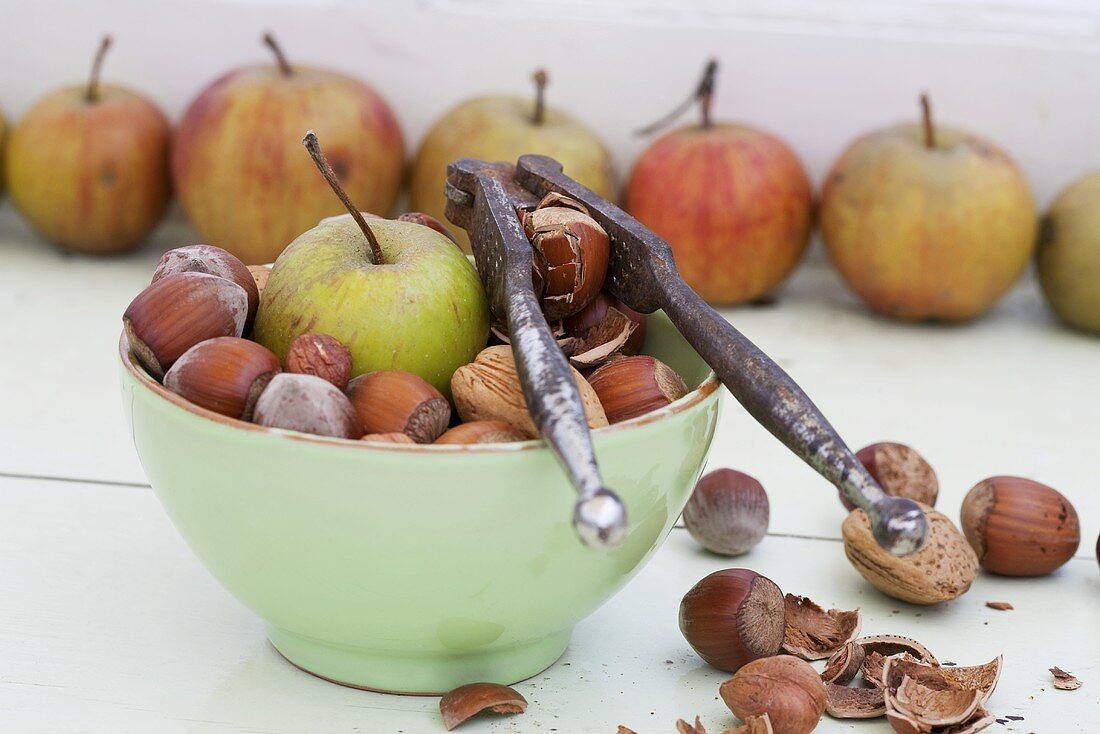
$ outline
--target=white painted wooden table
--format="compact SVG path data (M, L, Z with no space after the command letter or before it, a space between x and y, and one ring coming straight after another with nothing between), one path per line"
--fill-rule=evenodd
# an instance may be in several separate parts
M961 498L974 482L993 473L1014 473L1041 479L1067 493L1081 515L1085 537L1078 557L1049 579L1013 580L981 575L965 597L934 609L910 606L879 595L850 568L837 541L843 513L831 490L727 400L710 466L734 466L759 476L772 498L772 534L748 556L732 562L701 553L682 529L676 529L650 565L619 595L579 627L566 656L547 672L517 687L532 702L526 716L472 721L464 731L609 732L624 723L643 734L674 731L674 719L699 714L712 733L735 723L716 695L726 675L708 668L688 650L677 629L676 611L681 595L705 573L731 565L751 566L788 590L830 605L863 607L865 633L903 633L924 641L943 659L969 665L1005 653L1005 671L989 708L1006 722L991 731L1055 733L1097 731L1100 719L1100 575L1092 552L1100 526L1095 417L1100 407L1100 342L1059 328L1046 313L1033 282L1025 281L989 317L976 324L950 328L891 324L865 314L815 252L774 306L729 311L728 316L794 375L855 447L884 438L905 441L924 451L942 478L940 509L955 518ZM0 537L0 732L441 732L436 699L383 696L327 684L286 664L265 641L261 622L219 587L186 548L145 483L119 411L114 353L121 311L147 280L161 251L193 237L178 219L168 223L144 251L126 258L97 260L65 256L32 237L7 203L0 205ZM886 722L838 722L824 718L818 732L889 732ZM1086 683L1075 693L1053 690L1047 667L1067 668ZM996 612L983 606L989 600L1010 601L1016 611Z

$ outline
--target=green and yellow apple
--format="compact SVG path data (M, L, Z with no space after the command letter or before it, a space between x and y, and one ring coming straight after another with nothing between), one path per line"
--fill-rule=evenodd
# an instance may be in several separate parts
M624 195L626 211L670 243L678 269L686 282L704 299L714 304L731 305L754 301L770 294L794 269L806 250L812 223L812 186L799 158L782 140L768 133L745 125L712 123L709 110L716 63L710 63L699 87L703 119L698 124L681 127L665 134L648 147L635 164Z
M855 141L832 167L823 186L820 216L823 238L829 255L845 281L866 304L879 313L896 319L958 321L970 319L986 311L1023 273L1035 248L1037 221L1035 204L1026 178L1009 155L990 142L970 132L932 125L926 98L922 100L926 115L923 124L904 124L869 134Z
M1053 309L1066 323L1081 329L1100 333L1100 172L1094 172L1079 179L1058 195L1044 219L1036 259L1040 283L1047 300Z
M479 276L466 256L445 235L414 222L370 218L369 222L382 250L382 263L372 262L367 239L349 214L327 219L294 240L276 260L263 291L254 330L254 339L284 359L293 339L305 332L330 334L349 348L353 359L352 376L376 370L404 370L418 375L449 396L451 375L459 367L472 361L487 342L489 323L487 300Z
M170 199L168 164L170 125L161 111L147 98L131 90L99 83L99 70L111 39L102 41L88 84L63 88L38 100L13 128L4 158L5 177L15 204L40 234L70 250L93 254L117 253L137 247L162 219Z
M331 162L348 194L365 210L386 215L393 206L401 183L405 154L403 137L394 113L383 98L361 81L335 72L288 64L269 34L265 40L275 53L278 64L244 68L226 74L204 89L186 110L172 146L172 175L181 205L204 241L228 250L250 265L271 262L292 240L324 217L341 212L341 207L298 147L301 131L312 127L325 138Z
M535 72L537 92L535 100L509 96L486 96L465 101L445 114L429 131L421 144L412 169L410 192L410 209L433 215L439 221L446 221L444 188L447 166L458 158L471 157L489 161L515 162L522 154L543 154L559 160L567 174L607 199L615 197L615 184L610 155L598 137L584 125L569 115L544 104L542 94L547 80L544 72ZM469 252L469 239L463 230L455 233L462 247Z
M4 164L7 138L7 120L1 109L0 112L0 196L4 193L6 186L6 173Z

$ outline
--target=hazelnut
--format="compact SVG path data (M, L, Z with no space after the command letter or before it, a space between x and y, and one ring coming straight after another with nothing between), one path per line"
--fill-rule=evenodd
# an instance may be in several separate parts
M753 716L769 715L774 734L808 734L816 727L824 711L826 702L826 688L817 672L806 662L794 657L784 655L759 659L746 664L735 673L734 677L721 685L719 691L723 700L733 713L744 721Z
M1010 576L1037 576L1051 573L1069 560L1079 548L1080 528L1077 512L1067 498L1051 487L1029 479L1009 476L995 476L979 482L967 495L962 503L961 522L966 538L976 553L981 567L993 573Z
M440 700L440 710L446 730L451 730L478 713L486 710L501 714L524 713L528 704L523 696L510 687L493 683L472 683L460 687L444 695Z
M198 343L185 352L166 373L164 379L164 386L196 405L223 415L248 421L251 417L255 403L272 378L279 372L279 361L276 355L264 346L246 339L234 337L218 337Z
M330 335L317 333L304 333L295 338L288 350L285 360L285 367L287 372L313 375L326 380L341 390L347 389L352 369L352 357L350 351L340 342Z
M905 556L894 556L880 546L874 537L866 513L861 509L852 511L841 526L846 556L859 573L880 591L894 598L916 604L930 605L956 598L968 590L976 575L978 566L977 558L962 534L946 516L926 505L920 504L928 522L928 533L925 545L917 551Z
M507 422L496 420L482 420L461 424L449 429L436 439L435 444L478 444L516 442L526 440L526 436Z
M778 586L769 579L748 569L727 569L715 572L702 579L684 596L679 609L679 625L682 633L695 652L713 667L729 672L735 671L751 661L777 654L784 639L784 597Z
M250 332L259 303L260 295L258 285L250 269L238 258L222 248L204 244L198 244L173 249L165 253L160 260L154 272L151 282L155 282L171 274L186 272L199 272L227 279L241 286L248 296L248 313L243 331L244 335Z
M735 556L748 552L764 538L769 524L769 500L764 488L755 478L738 471L726 468L710 472L699 480L683 512L685 526L694 539L709 551L722 555Z
M436 218L428 214L420 212L406 212L397 217L398 221L412 222L429 228L445 236L458 246L458 241L450 229Z
M363 435L363 430L354 407L346 396L327 381L311 375L280 373L274 377L256 402L252 420L259 425L319 435L351 439L356 439Z
M630 308L606 291L601 291L590 304L576 314L565 319L562 323L564 334L569 337L582 338L586 332L602 323L606 320L609 309L616 309L636 325L622 349L622 353L629 356L641 353L645 343L647 319L645 315Z
M523 215L524 230L533 247L536 276L543 284L542 306L548 320L557 320L576 314L587 306L599 294L605 280L610 250L608 235L599 224L588 215L585 207L578 202L556 194L548 194L536 209Z
M158 381L183 353L199 342L221 336L242 336L248 313L248 295L242 287L229 280L204 273L186 272L164 276L145 288L129 305L122 316L129 347L135 358Z
M672 368L651 356L632 356L615 360L602 366L587 378L596 393L610 424L618 423L663 408L687 394L688 390L686 383Z
M403 432L418 443L431 443L446 430L450 420L451 411L449 403L435 387L419 376L399 370L386 370L368 373L357 377L349 383L347 393L358 414L366 433L380 433Z
M904 444L889 442L880 442L865 447L855 454L885 493L892 496L909 498L933 507L938 496L939 487L938 478L929 463L915 450ZM841 502L849 512L857 508L845 496L839 495Z
M539 432L529 412L519 379L513 354L509 346L499 345L486 348L479 353L475 361L459 368L452 377L451 384L455 406L463 421L497 420L507 422L526 438L539 438ZM594 390L576 370L572 369L589 427L596 428L609 425L604 411Z

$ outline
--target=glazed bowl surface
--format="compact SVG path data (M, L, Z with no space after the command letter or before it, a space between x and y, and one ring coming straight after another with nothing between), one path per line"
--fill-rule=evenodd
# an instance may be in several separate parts
M701 472L714 432L719 408L719 382L662 313L650 317L646 351L676 368L694 390L664 410L592 432L605 483L619 493L628 508L630 528L623 544L609 552L582 546L571 525L574 494L551 452L540 441L476 446L381 445L284 432L229 419L192 405L162 387L130 359L124 338L120 343L122 397L137 452L151 485L178 530L209 571L244 604L265 621L270 642L292 663L323 678L358 687L405 693L442 692L472 681L516 682L546 669L565 651L573 626L604 603L640 569L668 534Z

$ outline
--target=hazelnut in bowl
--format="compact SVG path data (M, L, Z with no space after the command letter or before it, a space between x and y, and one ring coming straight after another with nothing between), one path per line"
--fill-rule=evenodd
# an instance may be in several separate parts
M718 412L718 380L665 317L659 313L649 316L645 352L681 375L689 391L666 406L591 431L605 484L616 491L626 505L630 525L622 543L610 550L593 550L580 542L571 523L575 494L551 451L538 439L507 442L430 444L362 440L315 435L261 425L203 407L165 386L172 381L144 365L148 345L135 343L130 325L119 344L123 402L137 451L151 485L182 536L213 575L244 604L265 621L270 642L292 663L323 678L357 687L405 693L438 693L472 681L514 683L548 668L565 651L573 627L618 591L659 547L690 496L712 440ZM208 287L212 282L191 277L193 287ZM610 387L629 377L627 369Z

